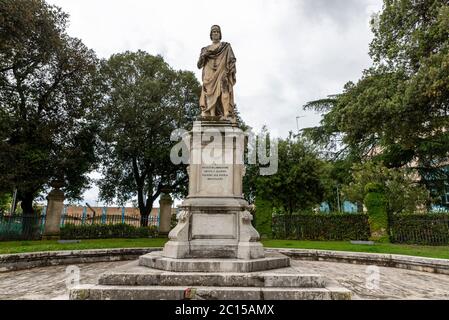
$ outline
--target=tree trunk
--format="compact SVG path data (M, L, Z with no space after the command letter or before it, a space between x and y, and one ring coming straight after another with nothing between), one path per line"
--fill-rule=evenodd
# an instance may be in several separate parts
M140 226L143 227L148 227L148 225L149 215L141 214L140 221Z
M140 212L141 216L140 221L140 225L143 227L148 227L149 225L150 217L153 205L153 203L151 200L147 199L147 203L141 207L140 208Z

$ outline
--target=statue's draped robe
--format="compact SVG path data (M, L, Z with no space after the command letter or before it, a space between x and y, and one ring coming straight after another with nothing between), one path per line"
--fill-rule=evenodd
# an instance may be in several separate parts
M217 108L221 101L221 97L223 93L229 93L229 99L228 99L230 113L234 111L234 100L233 87L236 82L236 59L230 44L225 42L222 42L217 49L213 50L206 61L200 61L198 66L203 68L203 73L202 77L203 83L202 91L200 101L200 106L203 112L208 112L215 108L218 116L222 111ZM202 49L202 56L211 46Z

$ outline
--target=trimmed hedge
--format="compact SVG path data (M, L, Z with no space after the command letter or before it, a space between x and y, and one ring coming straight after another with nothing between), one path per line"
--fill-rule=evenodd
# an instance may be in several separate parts
M398 214L392 216L390 222L390 241L394 243L430 245L449 245L449 215L445 214Z
M370 236L369 216L365 214L297 214L291 216L285 215L281 215L273 217L273 235L274 239L317 240L339 241L354 240L368 240ZM437 214L396 214L390 217L390 241L393 243L427 245L449 245L449 215Z
M153 227L137 227L125 224L104 224L82 225L76 225L68 224L61 228L60 238L64 240L89 239L97 239L120 238L142 238L157 237L157 228Z
M299 214L297 215L281 215L273 217L273 235L274 239L316 240L336 241L353 240L368 240L370 236L370 230L367 214Z
M255 204L254 225L256 229L259 233L262 239L267 238L272 238L272 217L273 207L271 202L266 200L256 198Z
M369 222L371 231L371 235L370 240L381 242L389 242L388 227L388 223L387 202L381 186L378 184L372 183L368 183L365 187L366 195L364 199L364 203L367 209L369 218Z

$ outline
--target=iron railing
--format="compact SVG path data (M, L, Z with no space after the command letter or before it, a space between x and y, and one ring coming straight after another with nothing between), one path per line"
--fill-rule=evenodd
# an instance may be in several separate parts
M46 211L45 207L41 215L30 215L16 214L12 215L6 214L0 214L0 241L29 240L35 240L40 239L43 233L46 219ZM79 226L83 225L106 224L125 224L137 227L140 227L142 223L146 226L159 228L159 217L151 216L145 217L143 220L140 216L116 215L107 215L105 209L101 215L93 216L89 216L85 214L81 215L68 215L65 208L61 216L61 227L69 224Z

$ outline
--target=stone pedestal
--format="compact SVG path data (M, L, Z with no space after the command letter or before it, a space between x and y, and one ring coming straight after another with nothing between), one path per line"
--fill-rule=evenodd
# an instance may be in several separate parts
M244 199L242 193L242 181L244 173L244 164L243 160L245 135L235 124L228 121L196 121L190 136L189 195L180 207L181 211L178 217L178 224L169 234L170 241L164 247L163 256L172 259L201 258L258 259L265 257L263 247L259 240L259 234L251 224L252 216L248 209L248 204Z
M159 200L160 207L159 234L164 236L168 235L171 229L172 208L173 201L169 194L164 192L161 196L160 201Z
M57 187L48 194L47 198L48 202L47 206L45 222L44 230L42 238L45 239L59 239L60 232L61 216L64 204L63 203L65 198L63 192Z

